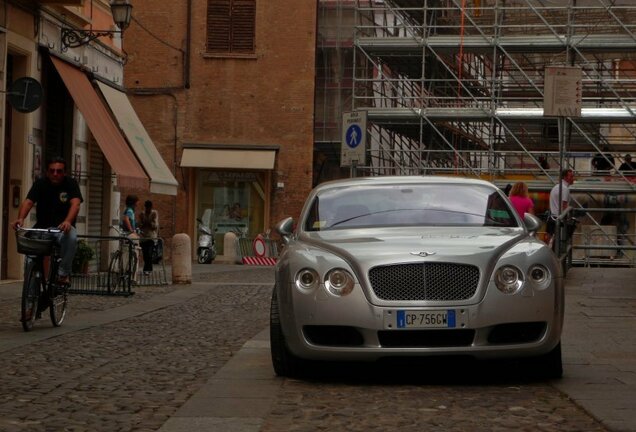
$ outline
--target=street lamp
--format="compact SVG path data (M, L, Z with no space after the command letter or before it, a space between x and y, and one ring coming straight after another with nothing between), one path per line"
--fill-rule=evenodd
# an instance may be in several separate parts
M119 33L123 35L123 31L129 26L131 18L132 6L128 0L111 0L110 3L112 17L119 30L86 30L80 29L62 28L61 33L61 43L62 51L65 51L69 48L75 48L86 44L100 37Z

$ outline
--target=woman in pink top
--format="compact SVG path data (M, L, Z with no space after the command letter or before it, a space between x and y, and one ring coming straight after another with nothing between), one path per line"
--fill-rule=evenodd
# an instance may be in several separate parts
M526 213L534 214L533 206L534 207L533 201L529 198L528 189L527 185L523 182L516 182L510 190L509 197L515 209L522 219Z

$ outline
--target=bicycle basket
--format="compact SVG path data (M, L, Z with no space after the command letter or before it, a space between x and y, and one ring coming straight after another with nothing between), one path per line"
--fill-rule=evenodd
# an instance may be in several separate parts
M53 235L49 233L43 232L16 231L17 252L21 254L32 255L50 255L52 250L54 239Z

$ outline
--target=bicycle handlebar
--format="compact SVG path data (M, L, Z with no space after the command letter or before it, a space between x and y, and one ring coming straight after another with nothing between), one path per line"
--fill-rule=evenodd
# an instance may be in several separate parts
M17 225L16 231L22 231L37 232L58 233L62 232L62 230L58 228L29 228L18 226Z

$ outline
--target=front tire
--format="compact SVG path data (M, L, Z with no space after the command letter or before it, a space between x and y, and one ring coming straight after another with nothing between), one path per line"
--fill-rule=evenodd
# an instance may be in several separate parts
M535 364L537 368L537 372L542 376L548 379L561 379L563 374L562 357L561 345L560 341L555 348L546 354L537 358Z
M280 315L276 289L274 289L271 300L270 317L270 340L271 358L275 373L279 376L286 376L293 377L302 375L306 369L304 360L297 357L292 354L287 347L280 320Z
M51 296L50 301L50 318L53 326L58 327L62 324L66 316L68 299L66 289L59 295Z
M210 257L210 253L209 249L201 249L198 254L198 263L201 264L206 264L210 262L211 261Z
M36 269L35 263L31 263L29 268L26 273L26 277L23 284L21 307L21 322L24 331L30 331L33 327L36 317L38 313L39 297L41 291L42 275L40 271Z

